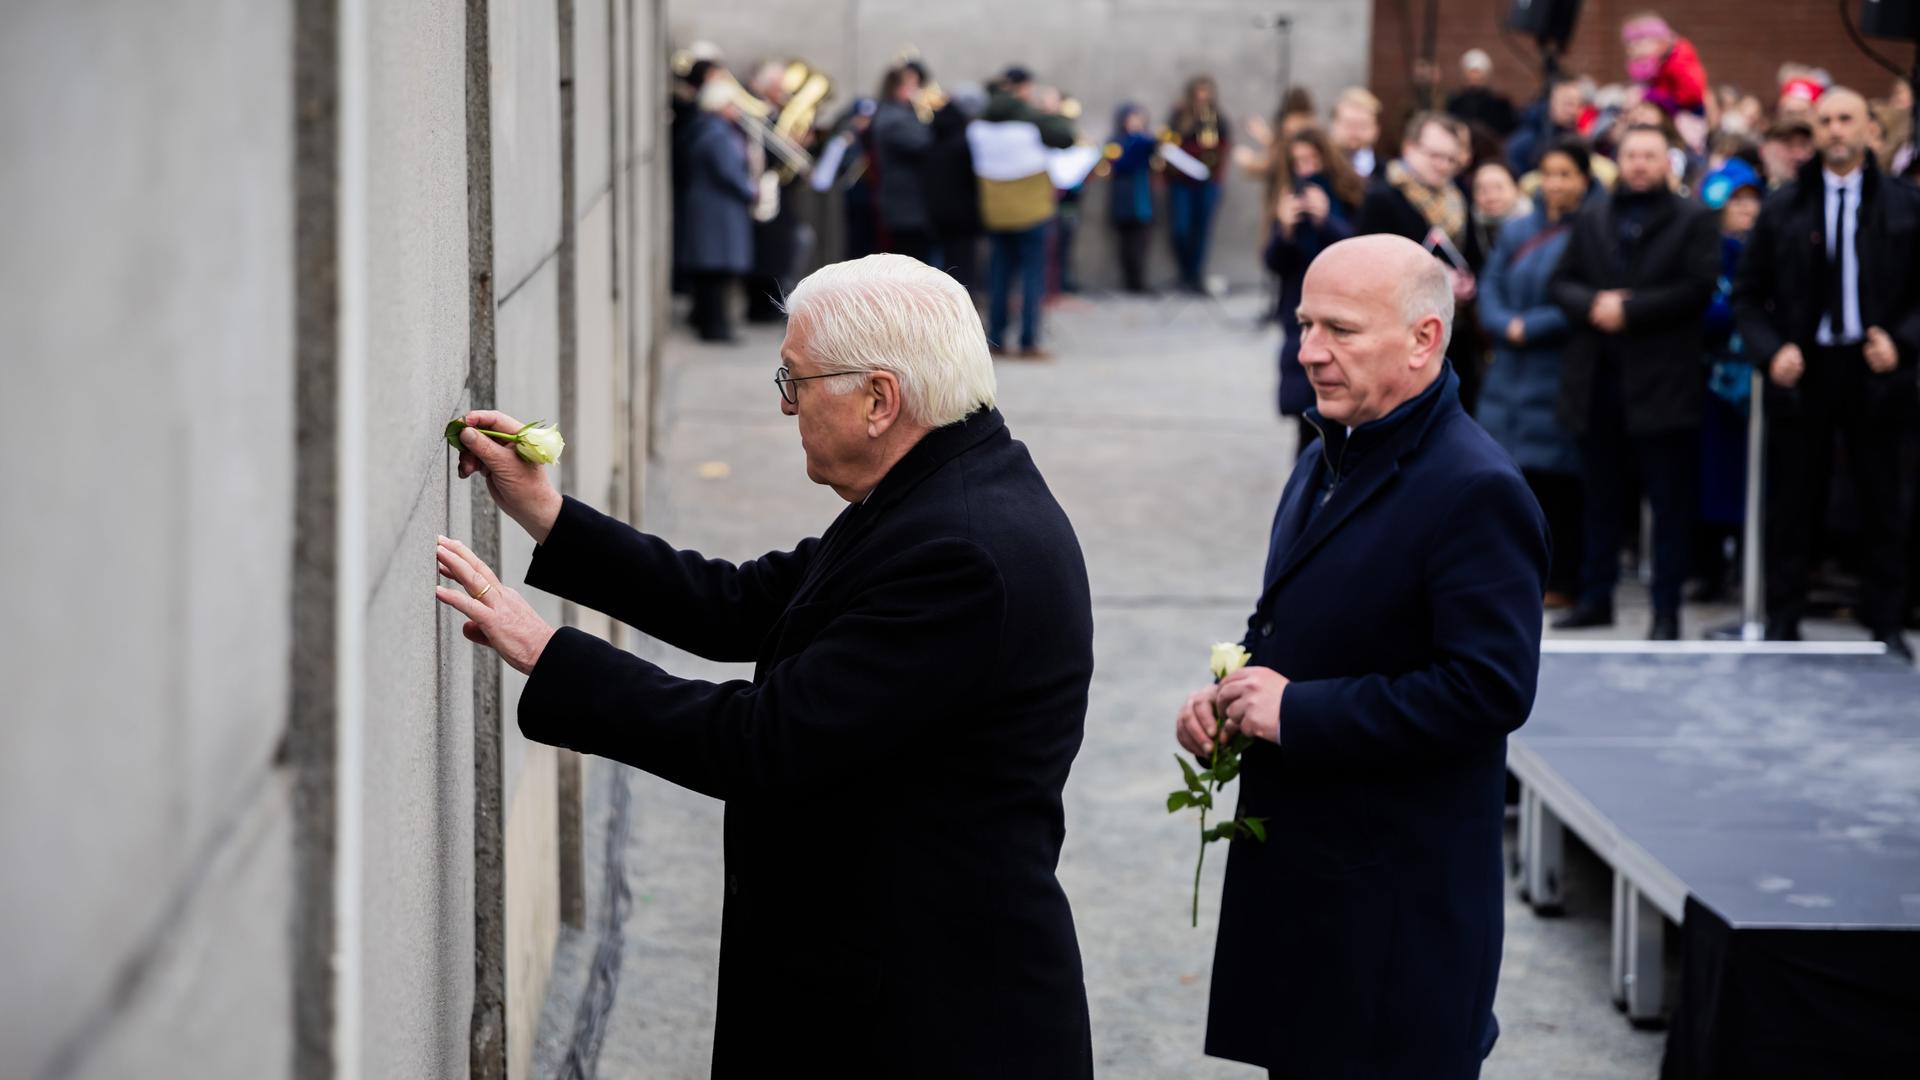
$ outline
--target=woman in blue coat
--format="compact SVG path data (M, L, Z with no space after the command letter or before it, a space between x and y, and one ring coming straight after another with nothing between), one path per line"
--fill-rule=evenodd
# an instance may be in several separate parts
M692 322L703 340L722 341L731 339L729 286L737 277L750 271L753 262L752 209L759 195L750 173L744 137L736 124L738 112L726 87L717 79L702 87L699 112L687 137L687 183L675 229L679 268L686 274L693 300Z
M1298 449L1303 450L1318 434L1301 416L1316 400L1298 358L1300 333L1296 317L1307 267L1323 249L1354 234L1353 222L1365 193L1365 184L1342 154L1335 152L1326 136L1316 128L1305 128L1288 137L1271 155L1267 189L1268 237L1265 264L1278 278L1278 314L1284 337L1279 358L1278 412L1295 419L1299 427Z
M1547 520L1552 547L1545 606L1566 608L1578 592L1581 552L1583 491L1577 442L1557 421L1563 353L1568 334L1567 316L1550 298L1547 286L1570 237L1572 220L1591 190L1588 153L1583 143L1570 139L1555 143L1541 156L1541 193L1533 213L1505 225L1480 279L1478 313L1481 325L1494 346L1494 359L1481 388L1476 418L1519 465Z

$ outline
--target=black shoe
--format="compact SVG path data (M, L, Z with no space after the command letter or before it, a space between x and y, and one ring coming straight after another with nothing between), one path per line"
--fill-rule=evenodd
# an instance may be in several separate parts
M1678 614L1668 613L1655 615L1648 634L1648 641L1680 641L1680 627Z
M1914 662L1914 653L1907 643L1903 634L1896 631L1877 638L1886 646L1888 654L1899 658L1910 664Z
M1579 603L1570 612L1551 623L1554 630L1568 630L1607 627L1613 626L1614 620L1613 610L1610 605L1599 605Z
M1797 620L1776 619L1768 621L1765 630L1765 639L1769 641L1798 641L1802 640L1801 632Z

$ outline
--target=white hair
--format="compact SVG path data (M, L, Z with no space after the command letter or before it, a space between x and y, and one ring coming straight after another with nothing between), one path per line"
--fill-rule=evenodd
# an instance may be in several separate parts
M783 303L791 321L802 327L806 349L823 373L845 373L850 377L822 381L832 393L849 393L861 384L858 375L880 369L894 374L900 386L906 416L933 429L954 423L995 401L995 372L980 318L967 291L952 276L914 259L896 254L878 254L821 267L799 282Z
M1401 283L1399 297L1402 316L1410 328L1428 316L1438 317L1442 325L1440 352L1444 355L1451 339L1455 310L1455 303L1452 283L1438 259L1421 260L1420 268Z

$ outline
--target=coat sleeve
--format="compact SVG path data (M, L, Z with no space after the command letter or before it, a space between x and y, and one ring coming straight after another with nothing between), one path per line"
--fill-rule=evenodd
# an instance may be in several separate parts
M1501 739L1527 719L1536 690L1542 629L1541 601L1547 555L1544 525L1536 502L1517 474L1493 471L1471 483L1438 529L1426 563L1426 607L1434 650L1431 664L1408 671L1293 682L1283 692L1280 710L1280 750L1299 763L1388 764Z
M1630 333L1701 322L1714 294L1720 272L1720 258L1717 222L1713 215L1702 210L1691 215L1684 223L1686 231L1679 266L1674 277L1654 285L1633 288L1623 303L1626 330Z
M559 630L538 659L517 709L522 731L529 739L608 757L717 798L799 791L854 782L877 767L909 767L912 747L940 739L938 725L974 710L999 661L1006 598L1002 579L986 551L967 541L950 539L913 547L876 568L844 609L799 650L773 667L758 682L677 679L653 664L572 627Z
M1732 302L1735 325L1742 339L1743 353L1750 361L1764 370L1786 342L1779 306L1773 296L1779 223L1769 206L1758 219L1742 254L1733 282Z
M889 151L909 159L922 159L934 141L931 125L920 122L910 110L889 108L875 120L875 138L885 145Z
M1513 246L1503 235L1490 254L1479 278L1476 311L1481 327L1490 340L1506 344L1506 330L1509 323L1521 314L1508 301L1506 293L1507 278L1511 265L1510 257Z
M720 662L753 661L768 630L792 600L818 541L805 539L793 552L774 553L737 565L680 550L568 496L546 542L536 548L526 579L528 585L592 608L683 650Z
M1548 292L1550 298L1566 314L1570 327L1587 326L1589 312L1598 289L1595 284L1587 279L1585 261L1583 257L1585 226L1589 223L1583 219L1589 211L1583 211L1575 223L1567 245L1558 264L1550 277Z

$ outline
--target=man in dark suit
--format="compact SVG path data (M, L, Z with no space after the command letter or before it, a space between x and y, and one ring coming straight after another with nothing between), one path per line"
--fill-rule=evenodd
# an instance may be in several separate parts
M540 543L526 580L710 660L756 662L753 679L715 683L682 679L574 628L553 629L458 545L442 544L441 569L463 587L439 595L471 619L465 632L529 675L518 716L527 737L622 761L726 802L726 889L713 1074L717 1077L1091 1078L1088 1012L1071 910L1054 873L1064 834L1062 789L1082 738L1092 662L1090 597L1083 557L1067 518L993 404L994 374L980 322L963 287L941 271L896 254L825 267L795 286L779 378L784 413L796 417L808 474L851 504L819 538L737 565L683 551L555 493L539 470L469 430L461 472L484 471L497 500ZM467 419L503 431L514 422L491 412Z
M1898 655L1912 657L1901 632L1908 581L1904 546L1914 510L1916 434L1920 412L1915 383L1920 357L1920 273L1914 264L1920 240L1920 191L1885 177L1868 148L1867 105L1857 93L1837 86L1820 95L1816 115L1820 155L1766 203L1745 254L1733 297L1746 350L1768 371L1767 637L1797 640L1815 539L1825 518L1835 436L1843 437L1865 543L1858 611L1872 633Z
M1454 309L1443 268L1417 245L1396 236L1345 240L1326 249L1308 271L1299 312L1303 361L1318 401L1306 414L1323 436L1301 453L1274 520L1262 594L1248 623L1249 666L1188 698L1176 724L1181 746L1205 756L1215 736L1256 735L1243 760L1239 814L1266 818L1267 839L1232 840L1214 963L1206 1052L1268 1068L1276 1078L1474 1078L1498 1033L1492 1010L1503 935L1502 849L1505 737L1529 715L1537 677L1547 550L1542 514L1512 459L1461 409L1445 353ZM1226 712L1225 732L1215 732L1215 705Z
M1681 590L1687 571L1691 524L1696 515L1699 431L1702 416L1704 319L1720 275L1720 238L1713 212L1676 194L1670 187L1669 143L1660 127L1632 126L1618 145L1619 182L1610 199L1582 210L1548 290L1573 325L1563 364L1560 421L1581 443L1586 489L1581 595L1574 609L1554 623L1557 630L1611 625L1621 545L1621 507L1636 463L1653 516L1652 640L1679 639Z

